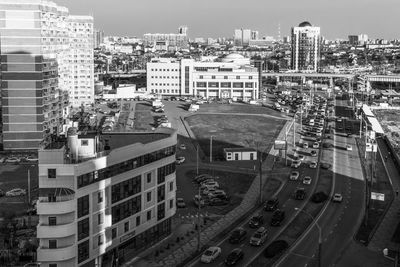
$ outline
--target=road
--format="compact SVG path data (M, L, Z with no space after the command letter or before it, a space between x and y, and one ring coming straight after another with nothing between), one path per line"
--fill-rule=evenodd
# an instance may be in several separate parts
M334 192L343 194L343 203L337 203L329 202L323 214L317 221L322 230L322 266L333 266L340 258L352 241L352 237L356 231L363 213L364 201L364 189L363 175L356 144L354 137L346 137L338 131L334 134L333 163L333 170L335 178L335 183ZM318 266L318 231L316 225L305 234L304 238L293 247L288 255L282 260L278 266ZM351 115L345 106L347 101L343 100L339 100L336 104L336 113L342 115ZM352 146L351 152L345 149L346 145ZM357 128L352 127L353 133L356 133ZM343 127L341 129L345 130L347 128ZM348 122L343 121L344 125Z

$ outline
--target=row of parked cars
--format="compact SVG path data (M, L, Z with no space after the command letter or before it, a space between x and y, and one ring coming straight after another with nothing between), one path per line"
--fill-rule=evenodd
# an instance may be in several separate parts
M7 197L22 196L26 195L26 190L24 189L19 188L15 188L15 189L10 190L6 192L4 192L4 191L0 189L0 197L5 196Z
M195 195L193 200L196 206L201 206L208 205L212 206L225 205L229 203L229 198L225 191L220 188L218 181L219 177L214 176L207 174L202 174L194 177L194 182L200 185L199 186L200 195Z
M13 164L24 162L37 162L38 160L38 158L34 156L28 156L26 157L8 157L0 158L0 163L15 163Z

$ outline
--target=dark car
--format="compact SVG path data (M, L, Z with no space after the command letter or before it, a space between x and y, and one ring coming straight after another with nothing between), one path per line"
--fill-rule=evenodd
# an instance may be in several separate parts
M327 169L331 168L331 164L327 163L321 163L321 165L320 165L322 169Z
M209 200L209 205L214 206L220 206L227 205L229 203L228 200L217 197L213 198Z
M264 256L267 258L271 258L282 253L283 252L289 247L287 242L284 240L277 240L273 242L265 249L264 254Z
M282 222L285 218L285 212L279 209L275 211L272 216L271 219L270 225L273 226L280 226Z
M306 195L305 189L303 188L297 188L294 194L294 198L297 200L304 200Z
M251 218L249 222L249 227L252 228L256 228L260 227L263 223L263 215L259 214L261 215L256 215Z
M243 251L239 248L235 248L237 249L234 249L230 252L225 260L225 264L229 266L234 265L242 259L243 259L244 255Z
M278 207L279 202L278 198L274 198L270 199L265 203L264 208L265 211L273 211L277 209Z
M242 241L246 238L247 231L245 229L241 228L236 228L232 233L229 239L229 242L233 244L236 243L238 243Z

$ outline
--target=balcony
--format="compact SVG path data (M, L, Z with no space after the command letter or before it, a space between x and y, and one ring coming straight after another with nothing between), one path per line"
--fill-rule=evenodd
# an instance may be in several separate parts
M73 222L68 224L50 225L40 224L37 227L37 238L61 238L70 236L76 234L76 224L77 223Z
M77 208L75 199L70 200L58 202L49 202L41 200L38 201L37 206L37 213L41 215L45 215L47 214L49 215L54 214L52 215L64 214L74 212Z
M76 257L76 246L74 245L70 245L72 246L62 248L52 249L45 248L39 247L37 251L37 261L40 262L54 262L65 261L73 258Z

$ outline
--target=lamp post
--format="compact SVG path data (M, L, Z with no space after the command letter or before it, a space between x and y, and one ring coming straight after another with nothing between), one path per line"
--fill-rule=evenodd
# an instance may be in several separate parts
M210 138L210 164L212 161L212 147L213 135L211 135Z
M313 220L311 221L315 221L315 225L317 226L319 235L318 242L318 267L321 267L322 265L322 233L321 229L319 225L313 216L309 213L302 209L300 209L296 207L295 210L301 212L302 212L307 215Z

